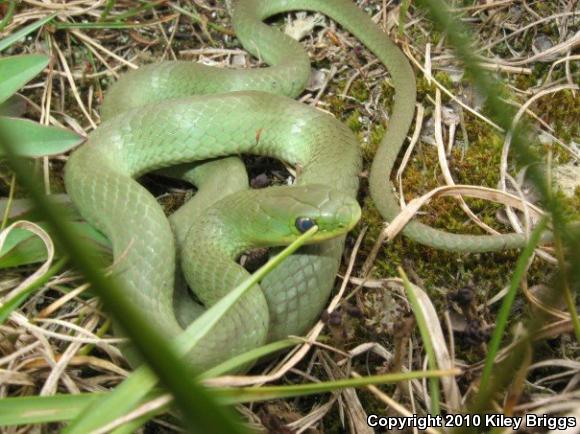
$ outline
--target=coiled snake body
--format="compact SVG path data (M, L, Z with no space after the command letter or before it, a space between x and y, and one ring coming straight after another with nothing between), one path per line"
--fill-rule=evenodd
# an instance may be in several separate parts
M263 23L267 17L287 11L306 10L323 12L351 32L387 66L397 90L388 129L373 162L370 179L371 194L382 215L390 221L399 209L389 183L389 175L414 115L415 83L412 68L397 47L349 0L235 0L232 5L232 17L236 34L246 49L272 66L248 70L229 70L182 62L168 62L147 66L125 75L109 92L102 111L104 122L72 156L66 166L65 181L70 196L84 217L111 238L118 273L130 297L160 330L173 337L200 311L184 294L177 293L177 315L174 306L175 242L171 227L156 200L133 179L150 170L244 153L276 157L301 168L296 186L275 188L264 191L238 191L217 202L221 178L229 176L240 179L240 190L248 183L237 158L182 167L182 177L197 183L201 193L196 205L187 205L172 218L184 273L206 307L211 305L248 275L233 259L244 249L258 245L284 245L300 233L298 219L314 220L321 228L316 244L304 247L275 270L258 287L252 288L188 357L193 365L202 370L264 343L292 334L302 334L317 319L328 297L340 262L345 233L355 224L361 214L355 199L360 161L357 142L349 129L328 115L290 99L302 92L310 76L310 61L298 43ZM452 235L412 222L403 233L427 245L450 250L485 251L520 246L525 241L520 235L484 236ZM210 208L202 214L198 202Z

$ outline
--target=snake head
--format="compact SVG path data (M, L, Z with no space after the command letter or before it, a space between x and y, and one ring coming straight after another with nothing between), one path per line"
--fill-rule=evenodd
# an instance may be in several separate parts
M314 243L344 235L356 225L361 215L361 209L355 198L327 186L313 184L308 186L274 187L259 191L259 199L255 202L257 207L254 222L257 230L252 237L255 244L261 246L272 246L289 244L306 231L316 225L319 229L309 242Z

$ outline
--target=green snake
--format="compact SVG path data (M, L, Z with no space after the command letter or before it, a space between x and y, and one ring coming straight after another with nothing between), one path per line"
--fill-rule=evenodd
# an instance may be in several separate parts
M388 129L372 164L369 182L373 201L386 220L390 221L400 210L388 178L413 118L416 94L414 73L404 55L351 0L236 0L230 4L234 29L244 48L271 66L247 70L223 69L185 62L167 62L146 66L125 75L110 89L102 109L103 123L71 157L64 172L67 191L84 218L107 235L112 243L116 271L129 296L157 328L171 338L183 331L190 321L249 275L235 260L244 250L258 246L279 246L289 243L314 223L321 227L314 243L301 249L249 291L187 358L197 369L204 369L267 342L305 332L319 316L330 294L341 258L345 236L361 215L356 200L360 162L358 145L351 131L331 116L293 100L304 90L310 75L310 62L299 43L263 23L267 17L297 9L324 13L357 37L389 70L396 92ZM153 196L134 179L142 174L177 165L181 177L194 183L199 189L198 197L178 211L170 223ZM523 235L473 236L449 234L412 221L403 233L416 241L441 249L476 252L518 247L526 243ZM244 154L272 156L299 168L296 185L255 191L247 190L247 176L238 158L217 159ZM176 244L185 277L204 307L198 306L176 281Z

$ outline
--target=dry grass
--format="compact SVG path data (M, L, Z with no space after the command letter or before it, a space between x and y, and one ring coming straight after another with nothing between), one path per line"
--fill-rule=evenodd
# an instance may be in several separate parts
M127 69L158 60L184 59L222 66L257 66L258 62L245 54L233 36L226 9L221 1L201 0L190 1L156 1L154 7L130 17L131 27L123 29L56 28L20 43L11 54L43 51L53 56L49 69L21 92L29 100L28 116L47 124L66 126L86 135L100 124L98 110L109 84ZM389 260L382 242L393 233L378 237L378 220L366 216L357 240L353 238L339 288L328 312L298 348L279 361L250 376L213 380L212 384L256 384L275 381L285 383L306 382L391 371L421 369L427 365L400 281L376 263ZM527 118L545 147L546 157L554 165L579 161L578 126L560 124L562 116L578 120L578 56L574 50L580 43L576 0L536 2L505 0L455 7L478 35L482 65L507 81L510 92L503 97L517 109L516 119ZM124 380L128 369L98 302L72 270L59 273L31 297L0 328L0 397L105 391ZM462 70L442 36L413 7L405 21L403 36L397 36L398 8L386 0L358 1L398 41L416 68L420 86L416 129L410 133L412 154L405 154L398 177L402 202L439 179L447 190L472 178L458 172L467 147L493 135L498 127L486 117L483 100L462 77ZM445 286L425 284L422 271L432 252L413 249L404 259L408 274L420 290L422 306L429 322L440 368L460 367L464 374L443 383L442 405L446 411L458 410L475 391L496 306L509 279L510 264L496 264L500 277L491 284L495 293L481 294L445 273L449 281ZM367 155L371 153L381 126L388 118L389 89L387 72L356 40L326 19L304 41L314 65L313 83L300 100L345 120L358 134ZM554 321L538 331L538 338L550 338L530 359L521 382L509 391L516 394L514 412L577 414L580 406L580 346L572 339L569 317L562 307L544 304L541 288L549 285L554 268L551 249L541 249L534 258L535 269L544 271L526 277L513 321L514 328L526 314L538 309L551 312ZM368 432L366 414L408 415L426 412L430 407L426 383L416 381L393 388L369 387L367 391L348 390L329 395L274 402L239 408L253 426L268 432ZM522 208L524 212L505 211L481 216L470 201L460 203L470 219L489 233L506 226L525 233L537 219L533 193L508 163L509 135L498 149L501 164L493 166L486 161L475 162L498 174L499 184L459 191ZM4 34L57 10L57 23L96 23L104 10L106 1L76 0L72 2L23 0ZM0 296L12 294L37 270L35 266L1 271ZM61 172L66 155L39 163L48 193L62 191ZM145 432L177 431L172 418L159 417L149 424ZM55 426L6 428L6 433L53 431ZM402 172L407 165L432 180L423 185ZM136 2L118 0L110 16L128 12ZM12 177L3 167L0 188L7 195ZM185 191L169 190L170 203L181 201ZM578 214L580 188L570 200ZM278 22L289 20L297 27L295 13L279 18ZM511 346L507 340L497 358L505 357ZM507 396L497 399L498 410L505 407ZM450 256L461 263L464 255Z

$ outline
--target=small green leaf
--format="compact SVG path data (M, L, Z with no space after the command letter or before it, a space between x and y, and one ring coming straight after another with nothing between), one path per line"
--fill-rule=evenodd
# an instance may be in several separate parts
M53 19L57 14L55 13L31 24L16 32L1 40L0 41L0 51L2 51L10 46L19 40Z
M6 268L38 262L46 259L46 248L42 241L36 237L32 232L21 228L14 228L8 235L0 251L0 269Z
M49 57L44 55L21 55L3 58L0 58L0 103L4 102L25 84L38 74L48 65Z
M34 234L28 230L21 228L14 228L9 234L5 241L0 250L0 257L1 257L25 240L34 236Z
M54 127L43 126L30 120L6 117L0 117L0 130L2 131L4 139L9 141L17 152L19 156L30 157L37 157L60 154L69 150L81 143L83 139L76 134L70 131ZM0 157L4 156L4 153L0 151Z
M0 252L0 270L45 261L47 258L47 252L44 243L37 237L29 231L19 228L14 228L9 234ZM83 239L92 245L102 256L94 259L97 261L105 263L109 256L110 244L106 237L91 226L84 222L71 222L71 229L75 231L78 237ZM57 243L56 248L56 256L60 258L63 254L62 248ZM50 227L44 223L39 223L39 226L45 230L51 235Z

